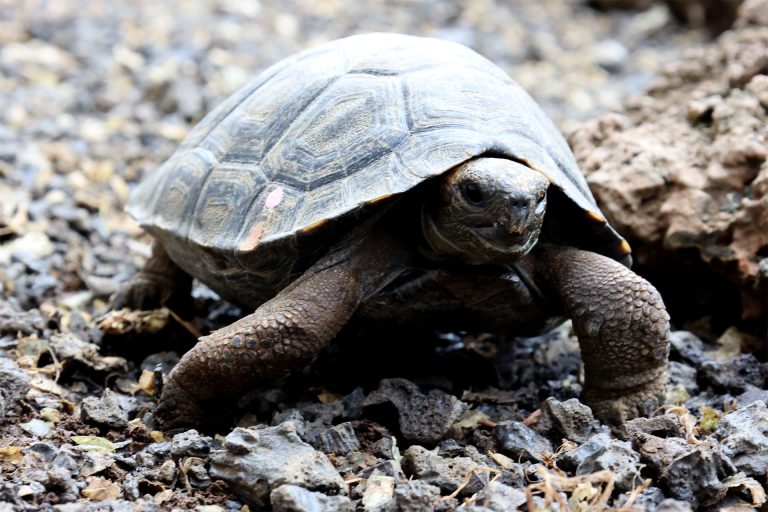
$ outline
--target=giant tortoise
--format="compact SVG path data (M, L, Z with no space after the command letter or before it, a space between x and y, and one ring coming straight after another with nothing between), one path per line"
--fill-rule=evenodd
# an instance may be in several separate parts
M580 342L585 371L583 398L600 418L613 422L652 412L660 404L667 377L668 316L658 292L630 269L630 248L602 216L563 137L527 93L495 65L466 47L442 40L392 34L367 34L341 39L304 51L273 65L207 115L189 134L173 156L133 191L127 210L154 238L153 252L146 264L114 297L114 307L152 308L191 289L192 277L200 280L224 298L253 312L199 340L171 372L161 396L157 415L166 427L204 423L208 405L221 397L241 394L259 382L280 377L311 362L353 317L372 322L417 323L443 329L479 330L517 336L540 334L570 317Z

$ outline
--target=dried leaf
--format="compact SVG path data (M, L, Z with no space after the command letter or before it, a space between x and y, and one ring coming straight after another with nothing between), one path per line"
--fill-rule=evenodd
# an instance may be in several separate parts
M124 309L109 312L101 318L98 325L100 329L107 333L119 335L131 332L142 333L156 333L166 326L171 316L170 311L165 308L147 311L139 311Z
M72 441L76 444L80 446L85 450L103 450L114 451L115 447L112 442L105 438L94 436L72 436Z
M472 430L477 428L482 425L488 425L493 423L488 415L478 410L469 410L451 426L451 432L453 432L455 437L462 437L462 429Z
M5 447L0 447L0 459L1 461L16 465L22 461L23 457L20 447L16 446L7 446Z
M752 506L758 508L765 504L768 500L765 490L759 482L753 478L749 477L742 471L723 480L723 484L721 492L723 498L728 490L741 487L750 492L752 499Z
M86 479L88 486L80 492L81 494L88 499L92 501L102 501L110 499L117 499L121 496L122 490L119 484L98 476L91 476Z
M512 467L516 464L514 460L507 456L500 453L494 452L489 452L488 455L494 462L500 466L505 469Z
M158 507L162 507L162 504L168 501L173 498L174 493L173 489L166 489L155 494L154 493L153 500L154 504Z
M57 409L49 407L44 407L40 412L40 418L45 421L51 423L58 423L61 419L61 412Z
M336 402L343 399L341 395L324 390L317 395L319 402L324 404Z
M154 372L147 370L143 370L139 378L138 383L139 389L140 389L149 395L154 395L156 390L155 383L155 376Z

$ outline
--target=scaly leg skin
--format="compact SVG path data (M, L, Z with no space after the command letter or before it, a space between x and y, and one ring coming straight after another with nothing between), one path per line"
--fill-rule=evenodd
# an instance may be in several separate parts
M215 419L209 406L224 397L241 395L262 381L283 376L308 364L333 339L354 313L362 299L378 287L392 266L389 256L393 253L379 243L367 243L364 250L343 249L340 256L331 255L319 261L292 284L251 314L202 338L181 360L171 372L163 389L156 415L163 429L210 424Z
M152 247L152 254L143 267L129 280L122 284L111 300L110 309L115 310L127 307L131 309L142 310L155 309L173 302L178 302L182 304L191 300L192 278L177 266L170 258L163 247L158 241L154 241Z
M663 402L666 383L669 346L669 317L659 294L651 284L618 262L598 254L571 248L544 245L538 250L537 271L544 276L549 289L559 297L566 312L573 322L574 328L579 339L585 371L585 382L582 398L592 409L595 416L611 424L620 424L629 419L652 414Z

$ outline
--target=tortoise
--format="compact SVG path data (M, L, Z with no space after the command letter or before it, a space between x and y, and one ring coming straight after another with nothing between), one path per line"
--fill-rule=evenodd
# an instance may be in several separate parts
M571 318L579 340L586 374L582 397L599 418L615 423L653 411L660 404L667 377L669 316L656 289L630 270L630 247L602 215L564 138L530 96L502 70L467 47L442 40L394 34L366 34L325 43L276 63L213 110L190 133L172 157L133 190L126 209L154 239L151 257L135 276L122 285L113 299L113 307L152 308L190 293L192 278L197 278L224 298L254 312L200 339L170 373L161 394L157 417L165 428L205 423L209 406L225 396L242 394L258 382L283 376L311 362L353 318L374 322L417 323L444 329L473 329L519 336L540 334Z

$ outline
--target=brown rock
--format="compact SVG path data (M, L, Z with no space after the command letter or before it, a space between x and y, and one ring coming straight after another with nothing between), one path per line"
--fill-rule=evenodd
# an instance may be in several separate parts
M585 124L571 135L570 141L601 207L618 230L628 237L635 251L636 261L648 266L695 265L721 275L740 289L744 318L765 318L767 308L768 254L768 133L768 76L768 26L755 26L755 11L768 12L768 0L757 0L744 3L736 29L726 32L710 45L690 51L683 60L671 64L665 71L660 82L645 94L630 101L624 114L607 114Z

